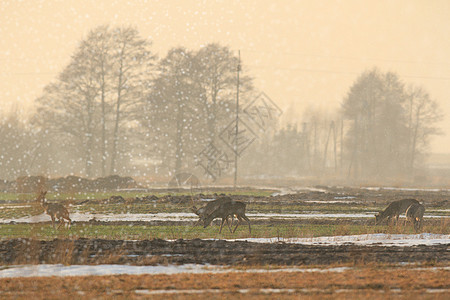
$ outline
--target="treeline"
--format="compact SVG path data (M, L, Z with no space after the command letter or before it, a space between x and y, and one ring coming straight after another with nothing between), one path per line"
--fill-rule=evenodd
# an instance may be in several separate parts
M384 73L375 68L361 74L350 88L347 96L342 100L341 111L330 114L310 109L305 111L301 123L289 125L277 131L269 141L262 141L255 147L247 162L249 170L258 169L261 174L269 174L279 176L326 176L363 180L370 179L384 182L390 179L400 178L411 179L420 174L431 136L442 133L436 125L443 117L435 100L421 87L406 84L393 72Z
M185 171L205 175L205 170L198 167L199 155L209 145L215 145L220 138L219 134L234 121L237 75L239 69L239 88L241 103L248 103L259 94L246 72L245 64L227 47L214 43L195 51L180 47L171 49L165 57L159 59L151 50L151 41L142 38L135 28L102 26L92 30L79 44L69 63L54 81L48 84L36 102L36 110L30 119L25 121L14 112L4 116L0 123L0 178L11 179L21 176L43 174L51 176L74 174L91 178L116 174L131 176L159 174L165 176ZM240 175L299 176L332 174L343 177L365 177L408 174L418 165L432 135L439 133L436 123L441 117L436 103L421 87L407 86L395 73L386 73L373 69L362 74L353 85L342 103L342 110L331 115L309 110L295 123L259 136L240 156Z
M25 135L10 134L12 139L19 139L34 145L25 147L30 154L19 162L21 153L5 166L3 173L8 177L38 172L62 174L77 174L88 177L136 173L139 166L148 166L146 173L172 174L195 168L195 156L207 145L216 141L218 133L234 118L238 57L229 48L216 44L210 44L196 51L180 48L171 49L165 57L159 59L151 52L151 42L141 37L136 29L129 27L111 28L103 25L91 31L79 45L68 64L54 81L46 86L42 95L36 101L36 112L29 123L20 125L19 131L29 131L34 142ZM242 67L240 79L241 97L245 99L253 92L251 81ZM8 155L17 153L12 146L22 142L15 140L8 144Z

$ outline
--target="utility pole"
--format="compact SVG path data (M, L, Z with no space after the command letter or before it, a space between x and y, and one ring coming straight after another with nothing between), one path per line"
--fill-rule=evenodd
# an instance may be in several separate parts
M236 120L235 143L234 147L235 157L235 164L234 185L234 189L236 189L237 185L238 164L238 129L239 123L238 125L239 117L239 74L241 70L240 57L240 49L238 52L238 56L237 75L237 80L236 101Z
M343 134L344 128L343 130L344 122L342 117L341 119L341 123L340 140L340 174L342 177L343 169L343 153L344 145L343 138Z

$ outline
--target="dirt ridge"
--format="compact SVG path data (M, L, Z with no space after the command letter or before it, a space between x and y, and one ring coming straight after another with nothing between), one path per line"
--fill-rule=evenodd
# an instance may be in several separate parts
M340 245L311 245L284 243L256 243L244 241L204 240L199 239L170 241L158 239L133 241L98 239L82 239L73 240L67 239L56 239L49 241L45 241L30 239L10 239L0 241L0 265L23 264L59 263L68 264L104 264L102 263L145 265L160 264L187 264L191 263L221 265L327 265L341 263L422 263L426 262L437 263L450 263L450 244L405 246L363 245L348 244Z

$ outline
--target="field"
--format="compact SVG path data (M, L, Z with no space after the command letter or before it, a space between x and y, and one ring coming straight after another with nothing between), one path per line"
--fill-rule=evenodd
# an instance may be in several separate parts
M234 191L223 188L198 191L176 191L159 190L94 193L48 194L47 199L51 202L65 203L75 224L70 228L52 229L49 217L35 201L33 194L0 194L0 298L57 298L63 295L78 298L209 298L296 298L300 295L306 298L384 298L388 297L443 298L449 294L450 228L449 190L372 188L315 187L300 189L242 189ZM193 226L198 218L191 211L192 205L200 206L222 194L247 203L246 215L251 219L251 233L244 222L233 235L225 226L220 235L217 221L210 227ZM405 198L416 198L426 206L423 229L417 234L410 224L403 226L403 217L398 225L386 224L374 226L374 215L392 201Z

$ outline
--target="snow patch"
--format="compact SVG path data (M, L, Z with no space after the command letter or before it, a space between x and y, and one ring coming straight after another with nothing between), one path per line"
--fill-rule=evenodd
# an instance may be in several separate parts
M385 190L404 191L416 191L435 192L440 192L444 191L446 192L450 191L450 189L429 188L411 188L391 187L363 187L360 189L363 189L375 191Z
M282 196L286 195L299 193L304 192L316 192L325 193L329 192L325 189L312 187L291 187L289 188L273 188L271 189L279 190L279 192L276 192L271 195L272 196Z
M245 241L259 243L274 243L278 242L314 245L339 245L346 244L369 245L396 246L406 246L427 245L450 244L450 235L434 234L430 233L414 234L387 234L382 233L378 234L353 235L343 236L337 236L306 238L257 238L239 239L229 240L232 241Z
M354 204L363 203L359 201L341 200L302 200L303 202L310 203L330 204L340 203L345 204ZM337 197L334 198L337 199ZM348 199L350 199L349 197Z
M42 264L40 265L23 265L9 266L0 270L0 278L23 277L37 277L60 276L85 276L94 275L98 276L105 275L118 275L125 274L130 275L153 274L174 274L187 273L191 274L214 273L229 273L233 272L248 273L286 272L318 272L322 273L331 272L343 272L351 268L346 267L328 268L323 269L317 268L304 269L300 268L255 269L241 270L219 266L194 264L158 266L141 266L119 265L73 265L67 266L60 264Z
M124 221L131 222L135 222L142 221L146 222L157 221L194 221L198 220L198 216L193 213L188 212L184 213L162 213L150 214L152 213L142 214L125 213L119 214L103 214L87 213L73 212L69 214L72 221L79 222L86 222L93 220L104 222ZM301 213L247 213L248 218L261 220L272 219L328 219L351 218L373 218L377 212L351 213L326 213L305 212ZM50 218L47 214L43 213L42 214L33 216L27 216L19 218L0 218L0 223L6 224L14 222L21 223L37 223L50 221ZM425 214L425 219L430 218L444 218L449 216Z
M350 267L318 268L301 268L295 267L291 268L247 269L245 270L213 265L189 264L182 265L150 266L114 265L105 264L103 265L71 265L67 266L60 264L42 264L40 265L19 265L0 267L0 278L29 277L41 277L58 276L62 277L69 276L91 276L114 275L138 275L149 274L153 275L160 274L166 274L168 275L186 273L191 274L203 274L207 273L211 274L226 273L267 273L286 272L293 273L297 272L302 273L340 273L354 269ZM450 267L433 267L425 269L429 270L450 270Z

